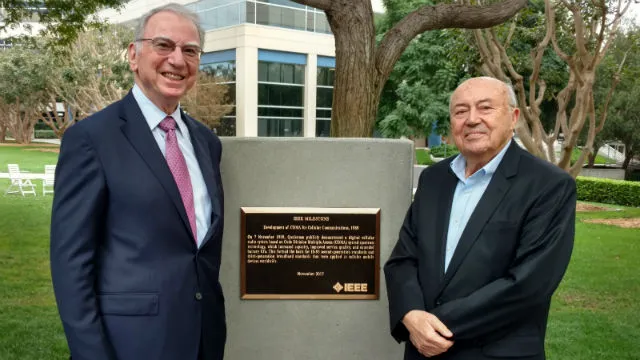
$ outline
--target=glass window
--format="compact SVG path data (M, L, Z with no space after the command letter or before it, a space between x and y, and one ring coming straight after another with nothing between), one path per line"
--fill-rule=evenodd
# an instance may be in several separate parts
M317 83L318 85L327 86L333 86L334 84L334 78L335 72L333 68L322 67L318 67L318 72Z
M247 11L245 2L237 2L226 5L220 5L212 7L210 6L206 7L199 4L197 12L204 30L210 30L239 24L246 21L245 14Z
M258 136L273 137L299 137L303 135L302 130L303 120L301 119L268 118L264 118L258 117Z
M210 125L210 127L218 136L236 136L236 88L235 83L236 65L234 60L225 61L210 63L205 63L200 65L200 70L216 76L219 76L221 81L229 86L227 94L229 103L233 105L232 110L220 119L216 124Z
M258 68L258 136L303 136L304 99L304 76L304 65L259 61Z
M268 73L269 63L265 62L259 61L258 66L258 81L260 82L264 82L268 81Z
M282 64L278 63L272 63L267 63L268 65L268 70L267 81L272 82L281 82L280 77L281 68Z
M235 60L222 62L201 64L200 69L210 74L223 78L225 82L234 81L236 76L235 69Z
M251 23L256 23L256 4L253 2L247 2L246 5L246 22Z
M214 131L218 136L236 136L236 120L235 111L233 116L226 115L222 118L220 124ZM234 109L235 110L235 106Z
M315 24L315 31L321 33L326 33L331 34L331 29L325 14L322 12L316 12L315 17L316 21Z
M282 82L285 83L295 83L294 78L294 65L292 64L282 64Z
M318 67L317 74L316 118L316 137L323 137L330 136L330 130L332 110L333 82L334 84L334 68L322 67Z
M332 106L332 101L333 89L331 88L322 88L318 87L317 90L316 106L318 107L331 108Z
M314 12L310 11L312 12L307 12L306 17L307 15L306 30L309 31L314 32Z
M317 121L316 119L316 137L329 137L330 135L330 120L322 120L318 119Z

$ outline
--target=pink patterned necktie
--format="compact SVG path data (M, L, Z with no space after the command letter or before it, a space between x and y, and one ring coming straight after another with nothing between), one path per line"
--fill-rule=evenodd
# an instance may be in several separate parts
M176 121L170 116L168 116L160 122L159 126L166 134L166 146L165 155L167 162L180 193L194 237L197 242L197 232L195 211L192 185L186 162L184 157L179 147L176 135Z

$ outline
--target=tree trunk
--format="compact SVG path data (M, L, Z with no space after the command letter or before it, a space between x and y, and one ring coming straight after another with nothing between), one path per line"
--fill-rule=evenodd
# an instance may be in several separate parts
M0 143L5 143L6 141L7 130L7 126L3 124L1 125L0 126Z
M589 154L588 159L588 163L587 167L589 168L593 168L595 163L596 155L596 154L597 153L593 152Z
M635 152L627 150L625 154L625 158L623 162L622 167L625 171L627 170L631 160L633 157Z
M336 69L341 69L335 73L331 130L331 137L370 137L373 132L374 122L380 98L381 90L379 83L379 75L375 66L375 31L372 20L373 16L370 4L360 1L343 3L334 10L330 9L326 11L327 17L334 35L336 51Z

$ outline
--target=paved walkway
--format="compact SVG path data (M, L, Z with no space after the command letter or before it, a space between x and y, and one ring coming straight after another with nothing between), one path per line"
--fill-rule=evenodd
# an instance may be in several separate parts
M21 172L21 175L23 179L43 179L45 174L43 173L27 173ZM9 173L4 173L0 172L0 179L9 179Z
M55 144L60 145L61 142L60 139L32 139L32 143L38 143ZM14 140L13 138L9 137L5 138L8 140Z

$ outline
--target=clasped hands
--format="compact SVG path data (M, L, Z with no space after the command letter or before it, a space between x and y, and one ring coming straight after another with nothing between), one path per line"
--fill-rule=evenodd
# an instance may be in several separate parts
M436 356L445 352L454 344L454 340L450 340L453 335L451 331L434 315L425 311L419 310L412 310L405 315L402 321L410 334L410 341L423 356L428 357Z

